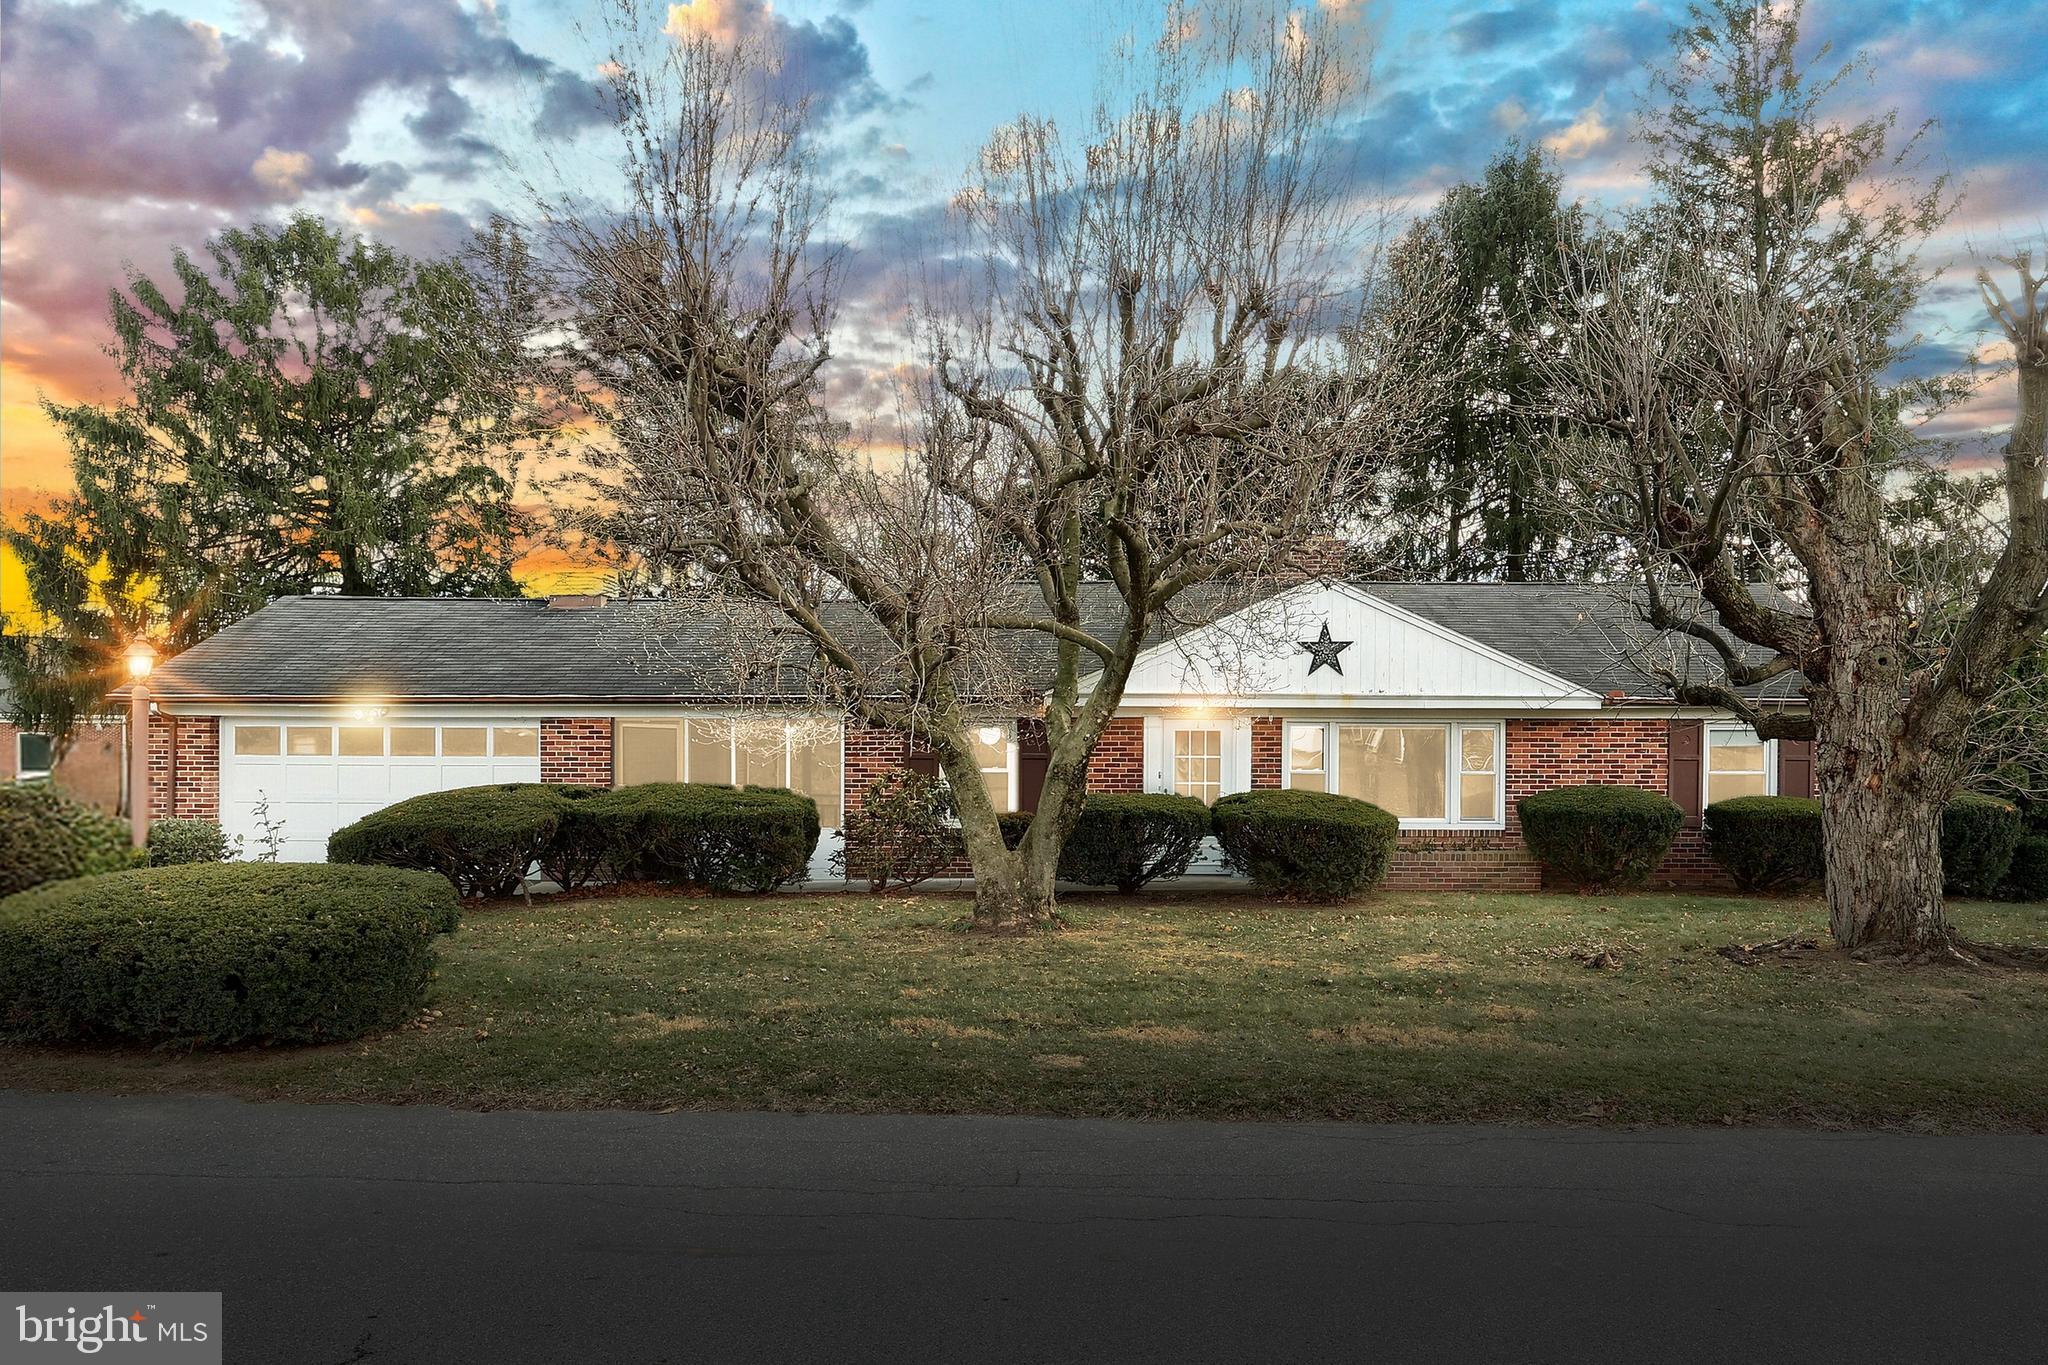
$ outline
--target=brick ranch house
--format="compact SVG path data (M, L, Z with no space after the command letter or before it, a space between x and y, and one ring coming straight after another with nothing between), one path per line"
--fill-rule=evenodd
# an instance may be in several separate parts
M1805 743L1765 742L1727 714L1671 705L1635 672L1616 636L1629 611L1610 588L1525 584L1396 584L1306 581L1247 609L1277 623L1247 635L1236 616L1164 631L1139 660L1118 713L1090 761L1092 791L1176 791L1206 799L1249 788L1307 787L1363 797L1401 817L1401 845L1387 884L1397 888L1520 890L1540 885L1514 813L1518 797L1559 785L1612 782L1670 794L1688 822L1656 881L1669 886L1714 883L1698 826L1704 803L1746 793L1810 794L1811 754ZM897 765L924 766L905 737L756 689L738 706L726 629L673 603L580 597L534 600L302 598L280 600L166 663L151 684L158 707L149 752L154 813L215 818L253 850L274 827L286 860L320 860L330 832L385 804L427 791L509 781L614 784L677 780L786 785L816 798L826 830L812 870L822 880L844 816L870 782ZM976 729L983 773L1000 808L1032 810L1045 767L1042 733L1014 705ZM1764 704L1801 707L1797 679L1779 679ZM1221 873L1212 852L1189 875ZM1099 610L1118 609L1106 587Z

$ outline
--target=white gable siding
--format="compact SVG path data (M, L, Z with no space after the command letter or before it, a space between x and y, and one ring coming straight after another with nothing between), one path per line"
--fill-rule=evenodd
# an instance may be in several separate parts
M1584 689L1372 597L1368 587L1312 584L1150 650L1140 660L1125 691L1125 706L1274 703L1300 707L1334 707L1596 709L1601 700ZM1310 673L1311 655L1298 642L1316 639L1325 622L1334 640L1351 642L1340 655L1341 675L1326 667Z

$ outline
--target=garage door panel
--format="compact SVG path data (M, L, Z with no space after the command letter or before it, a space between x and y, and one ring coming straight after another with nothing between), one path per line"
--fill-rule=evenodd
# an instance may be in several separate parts
M391 777L383 764L371 766L351 763L343 766L338 770L336 795L343 800L372 801L380 806L390 800Z
M331 799L338 795L338 770L331 760L323 763L293 762L286 765L284 790L290 800Z
M441 780L442 774L438 767L394 767L389 776L389 798L394 801L445 789Z
M269 820L282 826L283 844L278 853L283 861L324 861L327 838L334 830L397 801L435 791L505 782L532 782L540 780L539 757L447 756L445 741L435 745L436 753L391 755L381 758L330 754L294 755L236 754L233 742L224 742L220 763L221 819L229 838L242 837L242 857L255 858L264 850L263 831L256 812L267 802ZM489 730L507 724L501 718L452 720L432 727L418 721L397 722L409 730L406 743L417 746L421 729ZM320 729L321 721L288 715L230 722L235 725Z

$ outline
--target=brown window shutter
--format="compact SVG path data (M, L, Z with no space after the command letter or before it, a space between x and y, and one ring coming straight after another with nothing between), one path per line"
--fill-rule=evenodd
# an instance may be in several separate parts
M1023 812L1036 813L1050 761L1049 743L1043 725L1026 720L1018 726L1018 809Z
M1703 774L1703 723L1699 721L1674 721L1669 723L1667 795L1680 807L1687 825L1699 824L1702 812Z
M1813 771L1813 746L1810 740L1779 740L1778 745L1778 794L1782 796L1811 797L1815 794Z
M937 778L940 774L940 764L935 752L928 749L919 749L913 745L907 753L905 764L910 770L932 778Z

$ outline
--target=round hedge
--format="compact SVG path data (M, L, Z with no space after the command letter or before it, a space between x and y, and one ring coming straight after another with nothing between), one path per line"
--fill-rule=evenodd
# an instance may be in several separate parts
M393 869L301 864L225 863L138 869L54 883L0 901L0 1033L17 1039L173 1041L213 1045L255 1042L307 1043L343 1040L404 1022L420 1010L433 962L432 938L455 927L459 909L452 885L438 875Z
M1383 877L1391 861L1398 834L1398 819L1370 803L1339 795L1295 790L1256 790L1220 797L1213 809L1214 829L1230 864L1262 889L1309 899L1341 899L1367 890Z
M602 792L575 803L573 833L598 844L614 874L729 891L764 892L802 876L821 833L818 809L812 798L783 788L735 788L710 784L651 783Z
M1995 895L2006 876L2026 826L2016 806L2009 802L1977 793L1964 793L1953 798L1943 810L1940 837L1945 893L1958 896L1985 897Z
M75 801L43 783L0 784L0 896L10 895L46 883L132 867L136 859L127 822Z
M1524 838L1533 855L1563 882L1589 888L1627 887L1641 884L1657 868L1672 845L1683 819L1679 806L1663 795L1627 786L1589 785L1558 788L1525 796L1517 804Z
M1057 873L1059 879L1085 885L1112 886L1129 895L1155 879L1182 876L1212 828L1211 809L1198 799L1171 793L1088 794L1061 853ZM1028 813L1005 813L998 816L1006 844L1013 849L1020 844L1033 818Z
M333 833L327 842L330 863L378 865L436 872L449 879L463 895L478 898L509 895L519 888L531 867L546 856L573 798L563 788L541 783L516 783L460 788L413 797L378 810Z
M1756 892L1793 890L1822 881L1825 870L1821 807L1817 799L1785 796L1746 796L1717 802L1707 807L1704 816L1705 837L1709 853L1743 890Z

